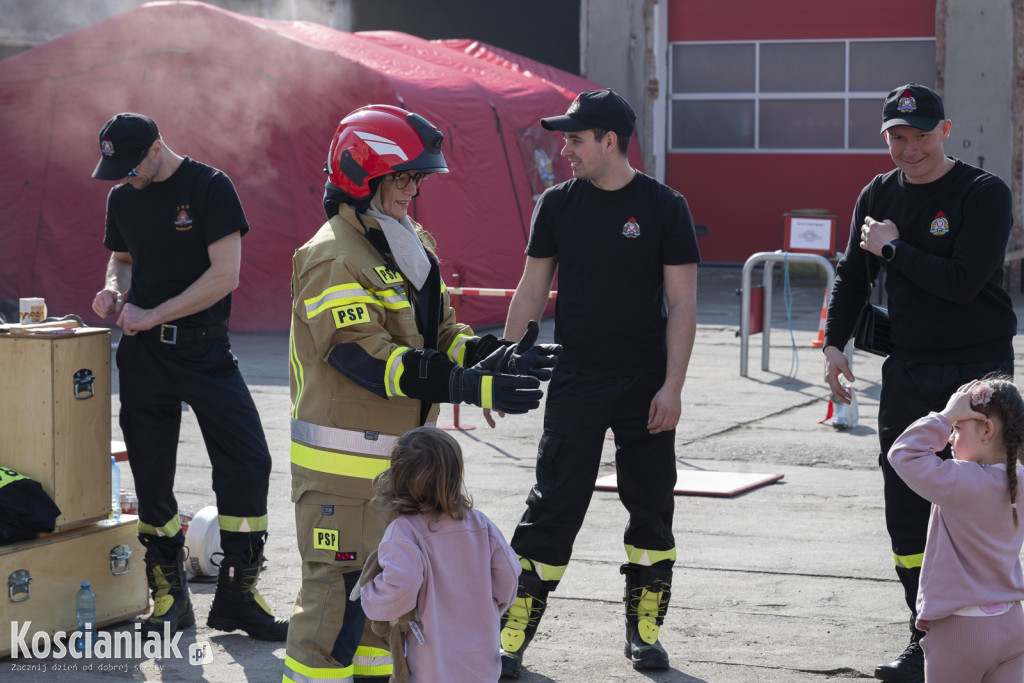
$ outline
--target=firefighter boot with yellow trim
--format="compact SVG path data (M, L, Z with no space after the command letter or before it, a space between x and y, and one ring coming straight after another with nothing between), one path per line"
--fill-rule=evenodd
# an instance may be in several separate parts
M531 571L524 570L520 577L516 597L513 603L501 618L500 642L501 646L501 677L519 679L523 655L527 646L535 635L538 624L546 608L548 593L539 577Z
M196 624L189 593L184 565L185 552L183 548L174 549L158 547L154 544L148 546L145 554L146 576L153 600L153 609L151 614L142 620L141 631L144 639L155 633L157 637L163 637L165 633L172 634Z
M225 555L219 569L218 583L207 621L209 627L224 631L241 630L254 639L277 642L283 642L287 640L288 623L287 619L276 619L271 610L256 588L264 557L261 552L252 562L247 562L237 555Z
M669 657L657 638L667 610L671 593L672 566L670 561L649 566L626 563L619 570L626 578L624 601L626 605L626 627L625 656L631 659L634 669L668 669Z

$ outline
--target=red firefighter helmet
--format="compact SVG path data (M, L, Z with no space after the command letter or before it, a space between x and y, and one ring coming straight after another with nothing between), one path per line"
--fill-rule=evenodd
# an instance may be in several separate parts
M370 105L353 111L341 120L331 143L327 164L329 182L356 200L371 196L369 180L392 173L402 172L423 173L446 173L448 169L441 151L443 133L421 116L391 105Z

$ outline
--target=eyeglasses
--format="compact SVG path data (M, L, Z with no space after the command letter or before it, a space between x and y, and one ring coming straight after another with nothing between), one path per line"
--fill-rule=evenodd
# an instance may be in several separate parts
M404 172L397 173L391 174L391 176L394 180L398 189L406 189L410 182L413 182L417 189L431 174L427 173L416 173L412 174Z

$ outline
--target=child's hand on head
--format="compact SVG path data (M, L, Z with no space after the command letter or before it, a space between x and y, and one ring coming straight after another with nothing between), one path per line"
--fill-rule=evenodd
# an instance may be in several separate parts
M945 408L940 412L952 423L960 420L985 419L985 415L974 410L972 406L972 400L977 404L979 391L983 392L987 388L990 396L992 390L979 381L975 380L960 387L948 400Z

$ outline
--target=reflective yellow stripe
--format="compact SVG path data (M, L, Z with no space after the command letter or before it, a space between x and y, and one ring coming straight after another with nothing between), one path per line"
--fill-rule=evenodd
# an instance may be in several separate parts
M316 668L303 665L291 657L286 655L285 662L285 672L283 676L283 683L353 683L353 666L334 668Z
M257 517L241 517L218 514L218 522L220 530L245 533L248 532L263 532L268 530L268 514Z
M385 389L388 397L405 396L400 389L400 383L403 372L402 356L406 352L410 350L409 347L400 347L395 349L388 358L386 365Z
M910 555L898 555L893 552L893 557L896 567L909 569L921 567L923 562L923 553Z
M347 283L329 288L318 296L303 301L306 313L307 319L312 319L325 311L353 304L372 304L395 310L412 307L409 301L405 295L392 288L380 290L367 290L356 283Z
M318 296L303 301L306 312L307 319L311 319L323 312L333 307L353 303L377 303L372 294L356 283L348 283L328 288Z
M481 406L479 407L486 409L491 409L493 405L492 388L493 376L491 375L486 375L481 378L480 392Z
M629 545L624 545L625 551L627 555L629 563L645 566L651 566L661 561L667 560L676 561L676 548L665 551L652 550L639 548Z
M463 334L458 334L446 353L448 358L459 365L464 366L466 350L466 342L473 337Z
M388 309L396 310L404 308L411 308L411 304L405 295L394 289L388 289L384 290L376 290L372 292L377 299L377 303Z
M160 527L155 527L145 523L140 520L137 524L138 533L161 537L174 537L181 531L180 518L176 513L173 518L165 524Z
M301 420L293 419L291 423L291 440L334 452L351 451L365 455L374 455L389 458L394 444L399 437L370 431L357 431L312 424Z
M558 566L545 564L531 560L523 556L518 556L522 567L526 570L535 572L540 579L547 581L560 581L567 568L567 565Z
M296 394L295 399L292 404L292 418L296 417L298 408L304 388L304 370L297 353L294 336L294 320L290 326L289 345L289 360L296 385Z
M354 676L391 676L393 672L393 661L391 653L387 650L359 645L353 658Z
M310 470L356 478L372 479L389 467L389 460L385 458L376 458L321 450L292 441L290 450L292 463Z

